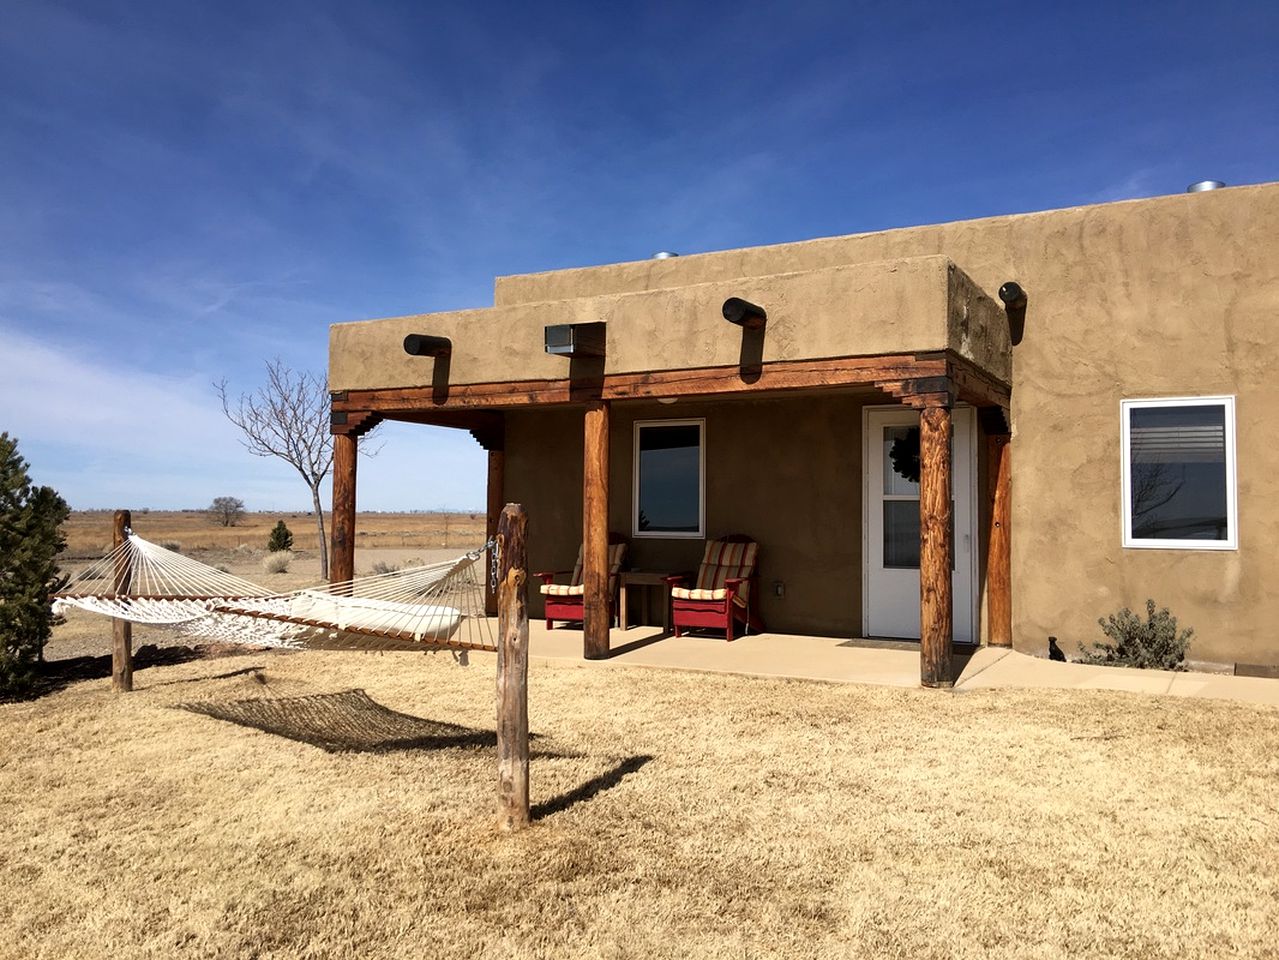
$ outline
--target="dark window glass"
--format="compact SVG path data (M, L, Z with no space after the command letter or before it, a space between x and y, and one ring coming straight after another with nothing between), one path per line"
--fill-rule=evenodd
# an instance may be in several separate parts
M883 501L884 523L883 567L888 568L907 568L918 569L920 560L920 509L918 500L887 501Z
M1130 487L1131 531L1133 539L1224 541L1228 539L1225 415L1224 406L1214 404L1177 407L1130 408Z
M650 533L698 533L700 529L700 454L701 430L698 424L664 426L639 426L638 505L638 531Z
M920 564L920 509L918 500L884 500L883 505L883 567L887 569L918 569ZM951 566L953 571L955 558L954 515L954 503L952 500L951 533Z

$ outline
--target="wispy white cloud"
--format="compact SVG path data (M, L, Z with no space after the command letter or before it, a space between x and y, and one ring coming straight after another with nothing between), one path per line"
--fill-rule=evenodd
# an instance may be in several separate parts
M54 486L77 508L130 507L182 508L203 506L219 495L239 496L252 509L308 509L310 494L301 479L281 461L252 457L242 448L236 429L223 417L207 370L169 377L132 368L126 360L99 354L87 356L0 326L0 339L6 350L6 373L0 380L1 429L17 437L36 481ZM484 502L485 455L466 432L390 424L381 453L361 467L361 505L368 509L457 507L471 510Z

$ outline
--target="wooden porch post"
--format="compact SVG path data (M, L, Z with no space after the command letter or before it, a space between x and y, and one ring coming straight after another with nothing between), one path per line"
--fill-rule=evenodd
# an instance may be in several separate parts
M486 541L491 540L496 536L504 502L504 449L489 449L488 456L486 526ZM492 562L492 552L486 556L485 581L485 607L487 616L496 616L498 611L498 599L490 573Z
M112 675L112 689L116 692L130 692L133 688L133 662L131 644L131 622L121 618L113 618ZM115 563L113 593L117 596L129 593L132 579L132 562L130 553L124 552L118 556ZM127 510L117 510L114 515L113 546L118 547L125 542L128 530L131 526L131 512Z
M992 488L991 521L987 562L987 607L990 620L989 644L996 647L1012 647L1011 548L1011 436L1004 434L990 436L988 442L988 466Z
M608 554L609 455L609 404L605 401L591 401L587 406L584 421L583 523L584 657L588 659L606 659L610 652L610 628Z
M330 583L348 582L354 578L355 520L356 510L356 475L358 455L358 441L356 435L342 433L334 435L333 488L332 493Z
M950 407L943 405L929 405L920 410L920 586L921 632L921 682L925 687L953 687L952 655L953 625L952 578L952 487L951 468L952 420Z

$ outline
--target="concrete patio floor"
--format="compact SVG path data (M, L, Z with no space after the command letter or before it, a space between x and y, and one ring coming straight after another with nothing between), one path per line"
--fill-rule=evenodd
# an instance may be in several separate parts
M653 626L611 630L611 658L589 662L582 656L582 632L576 629L547 630L543 621L530 622L530 654L533 659L576 662L594 668L632 666L907 687L919 687L919 657L917 648L849 641L844 639L767 633L737 638L731 644L711 636L669 637ZM979 647L956 655L957 692L989 688L1101 689L1160 695L1199 697L1279 705L1279 680L1203 673L1142 670L1055 662L1006 649Z

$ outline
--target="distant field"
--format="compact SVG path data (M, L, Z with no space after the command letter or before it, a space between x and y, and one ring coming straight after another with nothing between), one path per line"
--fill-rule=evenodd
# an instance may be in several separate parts
M317 550L317 534L314 515L303 512L271 512L249 513L234 527L222 527L202 511L133 511L133 529L141 536L156 543L177 542L184 551L207 549L233 549L242 545L265 549L270 531L282 518L293 534L295 550ZM363 548L394 549L426 549L476 546L484 541L485 516L481 513L360 513L356 520L357 546ZM76 511L64 525L69 555L74 556L99 554L111 545L112 511ZM326 533L329 529L330 517L325 513Z

